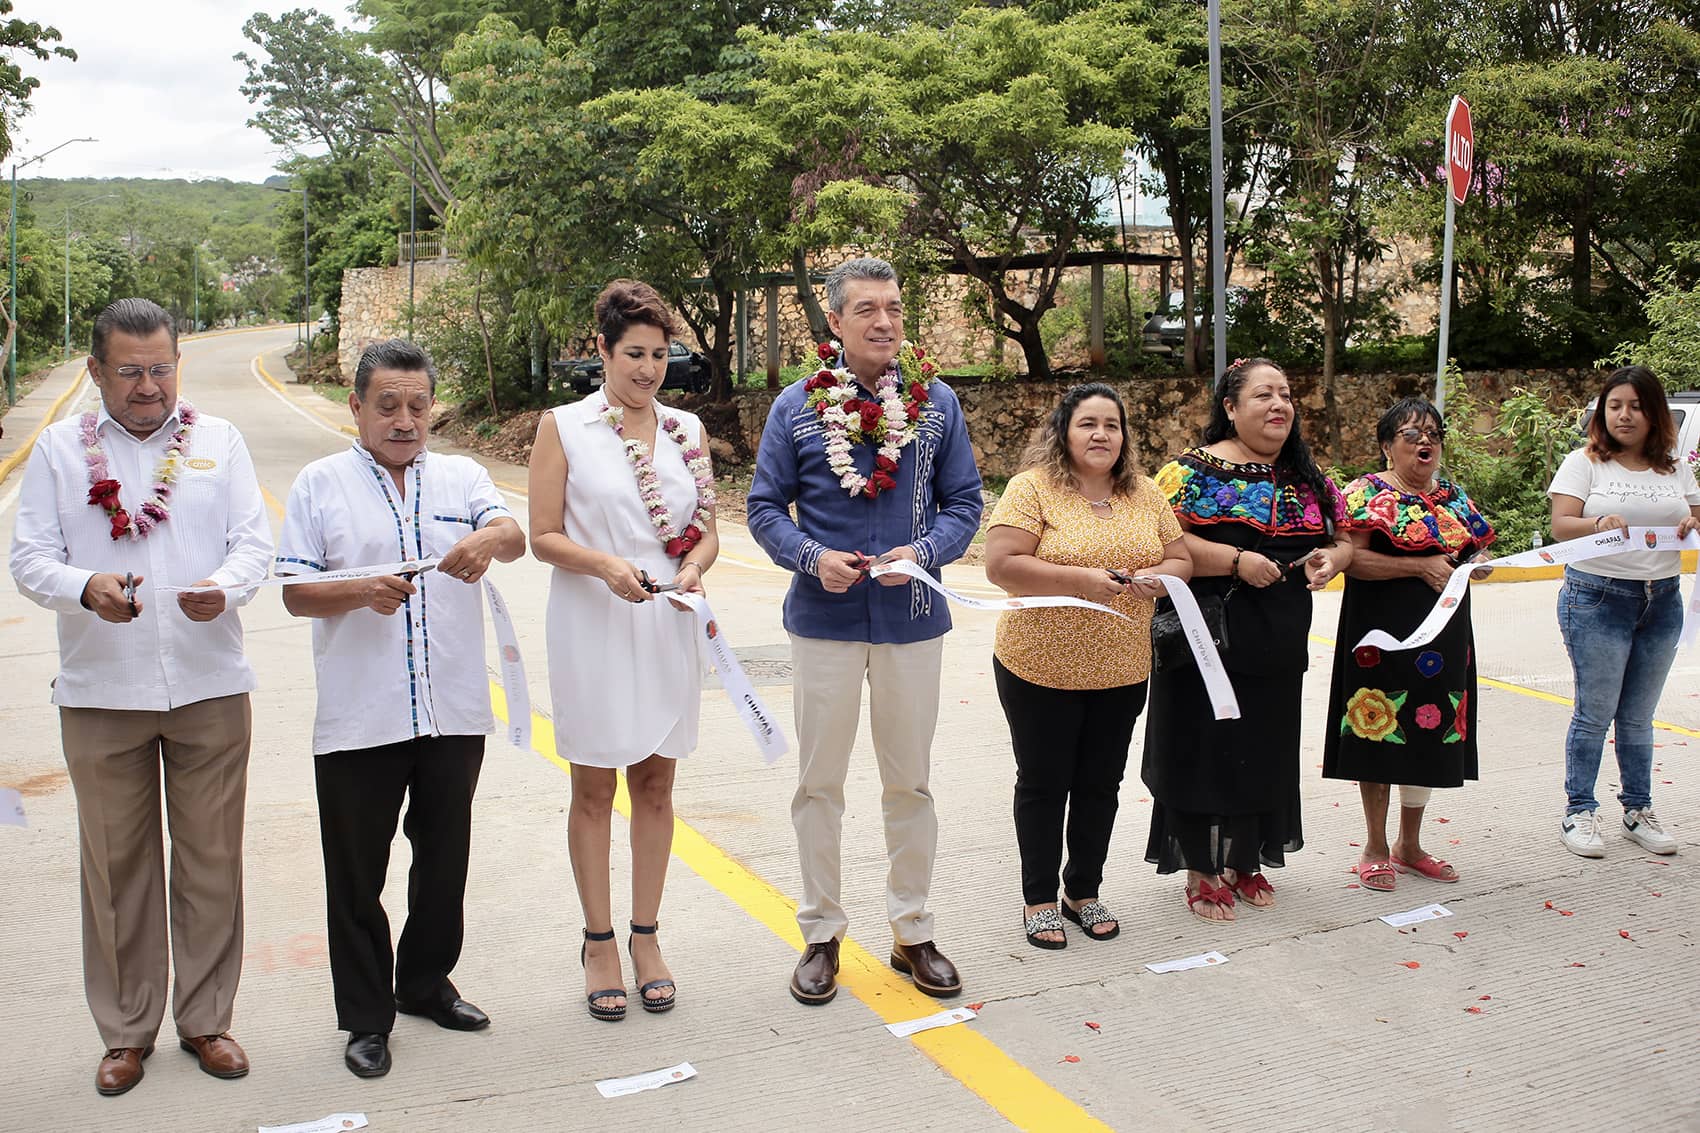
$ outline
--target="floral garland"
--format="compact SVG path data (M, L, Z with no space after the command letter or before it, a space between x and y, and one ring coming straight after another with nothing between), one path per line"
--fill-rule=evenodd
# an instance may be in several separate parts
M823 368L805 382L807 402L822 420L828 465L850 495L871 498L894 486L901 450L913 440L937 369L922 349L906 340L899 345L898 355L876 382L876 400L859 397L856 380L847 367ZM853 446L866 440L879 446L870 476L858 474L850 451ZM837 341L820 344L816 350L823 364L842 359L842 347Z
M600 417L622 438L625 455L634 472L643 504L667 555L674 557L683 556L700 542L714 511L716 500L710 461L702 449L690 443L678 419L670 416L659 419L660 428L679 448L696 485L696 506L690 522L682 531L677 530L674 519L661 494L659 478L654 468L650 448L641 440L623 437L623 408L606 404Z
M187 450L189 436L199 414L189 403L179 401L177 408L179 424L167 441L162 460L155 472L151 496L141 504L133 517L122 505L120 498L121 482L110 477L107 458L100 444L97 431L98 417L96 412L87 412L80 419L80 438L84 446L90 481L88 503L103 510L110 520L110 538L115 541L127 535L134 539L145 539L155 527L170 518L169 502L180 459Z

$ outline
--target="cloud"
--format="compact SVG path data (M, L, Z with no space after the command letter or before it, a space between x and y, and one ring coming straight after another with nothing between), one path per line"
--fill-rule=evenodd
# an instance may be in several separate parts
M219 177L247 181L262 181L286 155L261 132L244 125L255 109L238 90L247 70L232 57L239 51L259 51L242 34L242 25L256 9L276 14L309 3L242 3L225 0L79 0L56 6L46 21L61 31L64 44L79 53L77 62L20 60L42 82L31 100L32 111L19 122L15 158L27 158L75 137L95 137L98 143L67 146L24 174L57 177ZM342 19L338 4L322 6Z

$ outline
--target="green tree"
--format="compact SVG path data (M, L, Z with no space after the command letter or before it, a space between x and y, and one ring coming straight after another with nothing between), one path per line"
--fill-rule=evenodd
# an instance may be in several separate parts
M44 61L56 57L76 60L77 56L73 49L63 46L61 33L54 27L12 16L14 8L13 0L0 0L0 160L12 154L12 130L18 120L29 108L29 101L41 80L24 73L16 58L20 54Z
M943 259L987 288L1001 333L1021 345L1031 375L1050 374L1040 323L1054 305L1067 253L1108 235L1098 216L1106 184L1121 170L1129 123L1152 96L1153 51L1141 28L1146 11L1139 4L1113 2L1048 24L1021 10L968 9L947 29L913 25L892 34L825 32L757 40L766 70L759 83L761 112L781 137L818 137L827 149L858 146L873 187L858 179L818 199L823 212L837 212L847 232L881 207L901 218L897 230L864 232L863 239L907 252L915 263ZM1037 252L1041 265L1019 287L1011 270L1016 258Z

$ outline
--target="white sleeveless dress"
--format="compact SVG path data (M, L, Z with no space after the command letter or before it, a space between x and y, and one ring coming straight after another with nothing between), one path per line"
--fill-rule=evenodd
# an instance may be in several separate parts
M677 759L690 753L697 744L702 671L693 615L660 598L635 604L615 596L601 579L555 568L547 608L547 646L557 755L573 763L606 768L622 768L656 754ZM568 465L564 514L564 532L573 542L623 558L661 583L672 580L679 561L667 555L649 519L620 437L600 416L607 404L600 393L551 411ZM696 488L679 447L658 427L653 461L663 497L678 529L683 529L695 510ZM701 444L702 428L696 415L655 404L658 418L675 417L692 444Z

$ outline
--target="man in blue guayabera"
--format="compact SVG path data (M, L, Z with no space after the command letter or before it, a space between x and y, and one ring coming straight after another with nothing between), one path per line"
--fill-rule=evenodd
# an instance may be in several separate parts
M836 996L839 946L849 924L840 900L840 839L846 774L859 720L863 682L868 688L873 742L883 785L883 817L889 865L886 902L894 941L889 962L930 996L959 995L961 978L935 945L932 914L926 909L937 842L937 821L930 786L930 750L937 720L943 636L952 626L944 601L925 586L896 572L870 579L869 567L903 558L933 573L965 552L978 526L984 502L961 407L951 389L933 379L934 363L904 339L902 296L895 272L886 261L864 257L841 264L827 278L829 325L839 341L821 348L822 370L784 390L771 407L747 504L750 532L774 561L794 573L784 606L784 623L791 639L795 720L799 746L799 784L792 803L803 885L797 916L806 948L789 984L792 996L804 1005L824 1005Z

